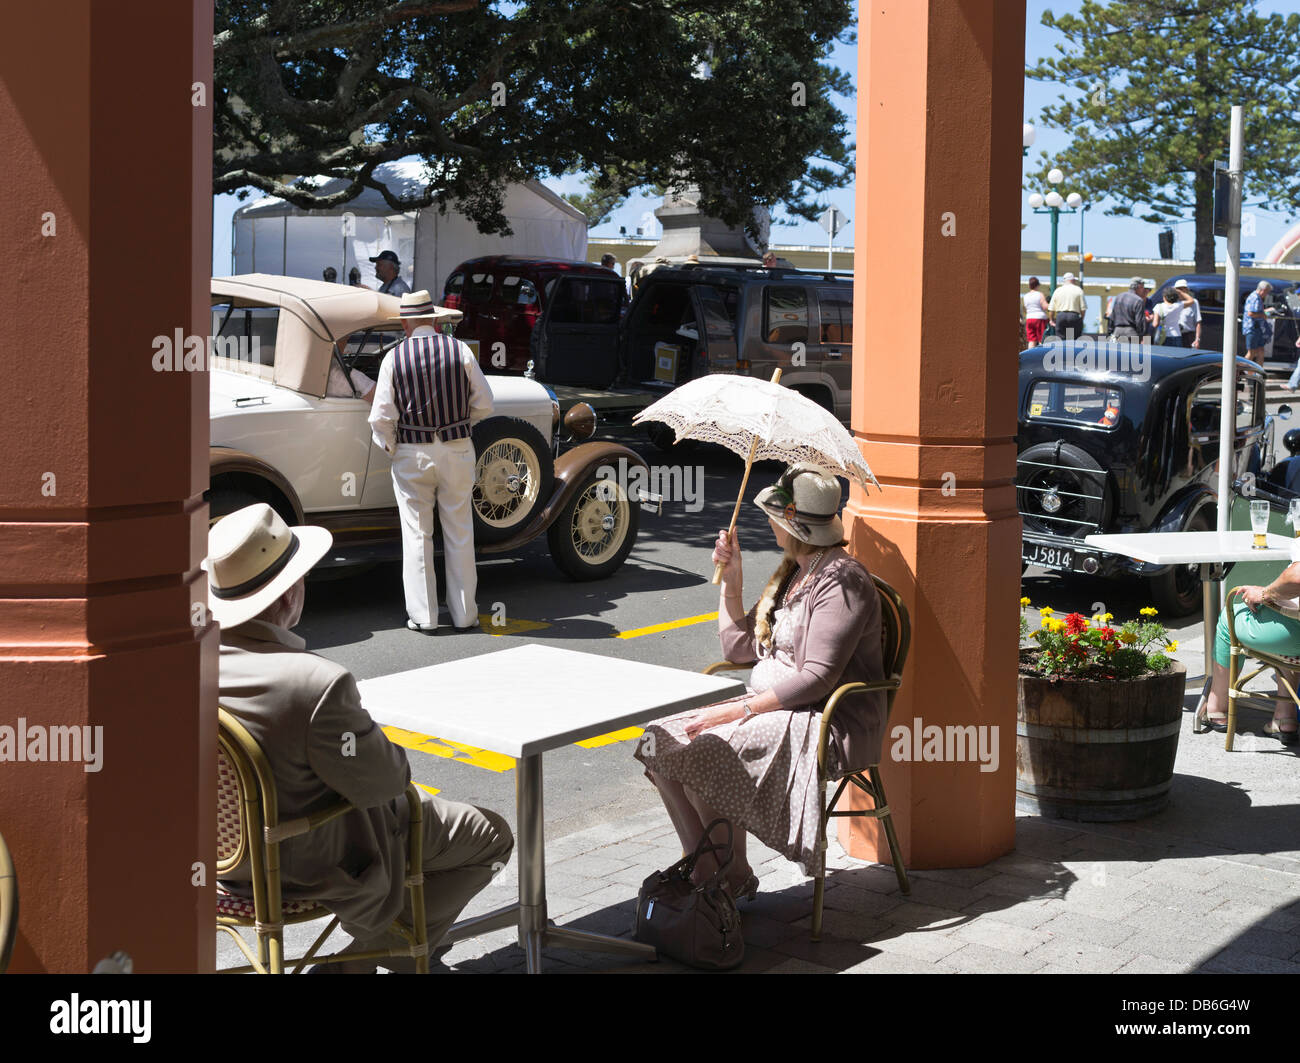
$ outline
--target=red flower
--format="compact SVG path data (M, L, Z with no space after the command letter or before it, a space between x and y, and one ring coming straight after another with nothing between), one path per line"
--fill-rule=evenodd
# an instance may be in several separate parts
M1065 619L1066 630L1069 634L1076 635L1080 634L1088 629L1088 621L1079 613L1075 612L1067 615Z
M1103 642L1109 642L1117 636L1114 628L1109 626L1105 626L1100 629L1101 637Z

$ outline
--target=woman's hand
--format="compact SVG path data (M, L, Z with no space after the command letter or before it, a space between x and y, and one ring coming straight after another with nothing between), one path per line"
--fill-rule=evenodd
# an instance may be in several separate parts
M739 703L728 703L706 707L686 725L685 732L688 739L693 740L703 732L740 718L744 715L743 705Z
M737 533L733 531L729 537L727 528L719 531L712 555L713 564L723 566L722 581L734 592L738 592L742 585L743 580L741 556Z

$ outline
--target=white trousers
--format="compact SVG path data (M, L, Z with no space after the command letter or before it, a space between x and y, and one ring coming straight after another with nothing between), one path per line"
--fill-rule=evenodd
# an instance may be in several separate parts
M454 626L467 627L478 621L476 594L477 585L472 522L472 493L476 458L471 438L448 442L398 443L392 463L394 491L401 521L403 545L403 581L408 617L420 625L438 624L438 590L433 558L434 507L436 503L442 532L447 590L446 603Z

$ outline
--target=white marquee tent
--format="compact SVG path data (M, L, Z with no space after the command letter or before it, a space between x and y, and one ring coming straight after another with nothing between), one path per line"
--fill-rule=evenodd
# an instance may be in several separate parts
M585 260L587 249L586 216L537 181L507 186L503 209L514 235L481 234L473 222L450 206L443 216L435 205L406 213L394 211L378 191L368 188L348 204L326 210L306 211L270 196L239 207L232 219L232 273L269 273L320 280L325 267L334 266L340 283L347 283L351 268L359 267L363 285L378 286L369 258L384 250L394 250L401 261L401 274L413 290L428 289L436 300L441 296L446 278L461 261L482 255L507 254ZM405 161L380 165L375 174L398 196L422 187L420 163ZM323 183L317 191L328 194L345 186L341 178Z

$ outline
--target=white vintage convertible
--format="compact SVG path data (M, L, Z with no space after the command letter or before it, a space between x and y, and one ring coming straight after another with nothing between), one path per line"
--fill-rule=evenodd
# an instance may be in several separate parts
M291 524L312 523L331 529L335 547L320 565L345 565L400 558L401 549L388 454L372 442L367 418L371 407L350 382L353 369L375 378L384 353L402 338L397 298L365 289L283 276L253 274L212 279L210 514L212 520L258 500L269 503ZM553 560L573 579L600 579L619 569L636 540L640 507L615 480L599 477L598 470L626 458L629 464L646 465L632 450L610 442L583 442L559 455L560 405L550 390L532 379L489 375L495 414L473 428L477 459L474 510L476 550L482 555L508 552L546 531ZM563 418L568 440L588 439L595 431L595 411L581 403ZM355 393L344 398L326 395L332 363L336 380Z

